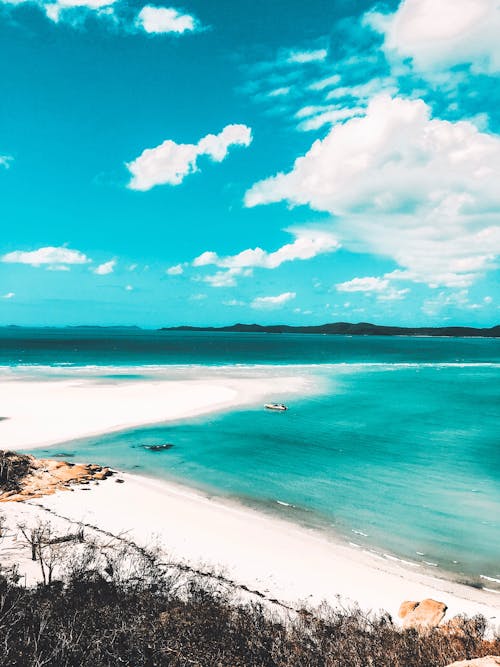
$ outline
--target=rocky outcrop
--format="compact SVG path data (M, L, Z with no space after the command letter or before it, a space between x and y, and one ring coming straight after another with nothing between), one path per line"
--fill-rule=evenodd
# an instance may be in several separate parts
M88 484L93 481L98 482L114 474L109 468L93 464L77 464L49 459L40 459L30 456L27 468L19 478L15 480L15 487L8 489L4 488L0 494L0 502L21 501L53 494L57 490L67 490L76 484ZM23 459L28 458L23 455Z
M500 667L500 656L488 656L486 657L480 658L455 662L446 667Z
M399 611L399 616L402 620L402 628L407 629L413 628L421 632L428 631L439 626L445 615L447 607L444 603L430 599L426 599L420 602L406 601L401 604Z

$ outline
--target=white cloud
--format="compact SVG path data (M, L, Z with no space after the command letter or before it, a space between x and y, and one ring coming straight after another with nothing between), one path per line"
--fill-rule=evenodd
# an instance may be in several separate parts
M113 260L108 261L101 264L94 269L93 272L98 275L107 275L113 272L114 268L115 267L117 262L113 258Z
M268 94L269 97L278 97L285 96L289 94L291 89L288 85L287 87L282 87L271 90Z
M0 155L0 167L4 167L5 169L9 169L13 160L13 156L4 155Z
M48 265L46 270L50 271L65 272L70 271L70 267L66 265L62 264L56 264L52 265Z
M415 67L419 70L425 72L447 68L459 64L470 64L476 72L495 73L500 72L500 3L496 0L403 0L394 14L369 13L365 17L366 22L384 35L384 48L389 55L396 54L402 58L411 58Z
M197 26L196 21L193 16L187 14L183 14L174 8L158 7L147 5L140 10L137 19L137 24L141 27L148 33L171 33L182 34L185 32L190 32L195 30Z
M326 98L328 100L347 98L347 97L366 102L375 95L383 93L390 95L395 95L398 91L398 86L396 80L391 77L380 78L376 77L364 83L352 86L343 86L337 87L327 93Z
M245 269L241 267L236 267L221 271L217 271L215 274L206 276L201 279L213 287L234 287L237 283L235 278L241 276L244 277L248 277L252 275L252 269Z
M329 52L325 49L317 49L319 50L297 51L292 51L287 58L287 62L291 64L304 64L314 62L320 62L325 60Z
M223 305L230 307L236 307L245 306L246 304L244 301L233 299L226 301L222 301Z
M15 298L15 293L13 292L8 292L2 296L3 299L7 299L8 300L13 298L14 296Z
M293 205L308 205L313 209L331 213L333 230L341 242L352 251L375 253L392 259L404 270L394 278L424 282L430 285L466 286L495 265L495 257L500 251L500 190L497 183L500 170L500 137L480 132L471 122L450 122L430 118L430 108L421 100L393 98L383 95L372 99L363 117L351 119L332 128L324 140L316 140L309 151L297 159L290 173L280 173L256 184L245 194L246 206L285 201Z
M158 7L150 5L144 6L135 19L135 24L131 23L124 12L115 11L115 7L124 5L117 0L0 0L0 3L14 8L21 5L30 4L38 7L44 12L48 19L55 23L64 22L75 26L81 24L89 14L104 20L129 32L140 30L150 34L163 34L167 33L180 35L188 32L192 32L200 28L199 24L193 16L181 12L172 7Z
M389 280L376 277L367 277L359 278L357 277L352 280L337 284L336 289L342 292L383 292L389 287Z
M172 266L167 269L166 272L167 275L179 275L183 274L184 270L182 264L178 264L173 266Z
M405 297L410 291L408 288L398 289L391 286L385 293L380 293L377 297L377 301L395 301L404 299Z
M365 113L365 109L358 107L340 107L336 105L324 105L320 106L314 106L304 107L296 113L296 118L308 118L297 125L300 131L306 131L317 130L327 124L333 125L335 123L361 115Z
M49 19L56 23L61 19L61 15L67 10L76 9L81 9L94 12L103 16L111 17L113 11L111 7L117 0L57 0L57 2L38 2L44 9L46 14Z
M394 288L387 277L382 278L378 277L367 277L359 278L357 277L352 280L337 284L336 289L341 292L361 292L367 294L376 295L378 301L393 301L403 299L409 291L407 288L399 289ZM348 306L344 303L344 307L348 307L350 304L348 301Z
M288 261L310 259L320 254L332 252L338 249L340 245L336 238L331 233L320 230L308 229L290 230L296 238L292 243L286 244L274 252L269 253L259 247L245 250L235 255L223 257L218 256L215 252L208 251L195 258L193 266L198 267L210 265L215 265L221 268L233 269L245 267L273 269Z
M272 309L281 307L289 301L296 297L296 292L286 292L276 296L272 296L258 297L254 299L250 304L252 308L257 309Z
M14 8L22 5L29 4L37 6L46 14L47 18L56 23L62 20L75 24L85 17L86 13L91 12L98 16L107 18L116 19L112 6L118 0L57 0L53 2L49 0L0 0L1 3ZM83 13L77 14L78 10Z
M327 88L329 88L339 83L341 79L340 74L335 74L319 80L314 82L308 86L309 90L317 91L321 91Z
M171 140L167 140L155 148L145 149L139 157L126 165L132 175L128 188L136 190L146 191L157 185L164 184L179 185L187 175L197 171L197 159L203 155L209 156L214 162L221 162L227 155L229 148L234 145L249 146L252 140L251 129L245 125L235 124L226 126L218 135L208 134L196 144L178 144Z
M476 310L482 307L482 305L469 302L469 294L467 289L464 289L457 292L448 292L442 291L432 298L425 300L422 306L422 311L426 314L430 316L436 315L443 311L453 309L472 310Z
M64 247L48 247L43 247L33 251L13 251L2 256L1 261L8 263L16 263L25 264L37 267L44 265L54 268L60 265L86 264L91 260L82 252Z
M491 296L485 296L483 300L485 304L489 305L490 304L491 304L493 300Z
M125 291L133 291L133 286L129 284L125 286Z

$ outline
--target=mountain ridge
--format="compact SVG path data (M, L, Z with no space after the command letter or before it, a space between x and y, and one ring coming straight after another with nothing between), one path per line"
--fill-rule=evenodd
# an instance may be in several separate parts
M288 333L311 334L346 335L372 335L395 336L399 335L416 336L480 337L487 337L496 338L500 337L500 325L487 328L482 328L459 326L437 327L405 327L380 325L364 322L357 323L337 322L320 325L299 326L281 325L237 324L219 327L203 327L184 325L173 327L162 327L159 331L178 331L236 333Z

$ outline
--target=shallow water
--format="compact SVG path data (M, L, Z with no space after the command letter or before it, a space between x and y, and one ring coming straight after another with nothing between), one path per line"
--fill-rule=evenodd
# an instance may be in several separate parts
M88 340L82 345L80 338L58 345L54 339L39 342L35 351L25 339L0 351L7 363L43 364L117 365L101 373L117 382L148 373L148 369L120 370L119 365L181 363L214 364L291 364L286 371L313 374L324 388L322 394L294 398L287 413L271 413L259 407L223 413L164 426L138 429L67 444L50 451L191 484L215 494L238 498L253 506L282 513L300 522L336 532L352 543L416 563L431 569L437 567L478 585L500 589L500 449L498 421L500 401L500 341L468 339L355 338L315 336L213 335L161 335L150 344L144 337L138 342L129 332L124 339ZM173 442L173 449L154 452L144 446ZM272 365L261 372L272 377ZM75 368L69 372L84 373L83 369Z

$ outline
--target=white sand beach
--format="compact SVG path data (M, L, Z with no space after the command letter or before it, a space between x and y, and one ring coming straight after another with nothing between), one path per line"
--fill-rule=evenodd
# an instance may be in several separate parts
M26 372L9 370L0 371L0 448L11 449L41 447L80 438L149 424L160 423L225 409L231 407L260 403L270 398L312 391L312 381L309 377L276 372L266 378L256 371L242 369L237 371L215 369L211 372L205 370L188 369L179 377L176 371L150 371L152 378L123 381L93 377L87 369L84 376L76 377L69 371L59 371L42 379L34 379ZM120 369L122 374L133 373L137 368Z
M496 628L500 622L500 595L439 579L329 539L322 534L223 500L212 498L182 486L120 472L119 478L125 483L117 483L113 477L99 484L75 489L25 503L12 503L14 512L29 522L37 517L53 520L53 514L47 514L42 507L73 522L87 523L117 535L122 534L141 545L160 544L167 557L208 571L213 568L223 572L228 578L291 606L302 604L315 606L326 600L331 604L349 607L356 603L366 610L387 610L395 619L401 602L408 599L421 600L429 597L445 602L448 607L446 619L458 614L483 614ZM10 507L3 504L2 510L9 512Z
M180 486L130 474L120 473L121 485L114 478L24 503L3 503L1 510L14 519L34 520L41 515L48 519L47 509L72 522L84 522L115 534L124 533L139 544L159 543L171 558L197 565L222 569L228 577L272 598L294 605L300 602L315 606L325 599L332 604L350 605L357 602L364 609L387 610L395 617L402 600L420 600L430 597L445 602L449 609L447 618L459 613L484 614L494 626L500 624L500 595L432 577L422 571L330 539L323 534ZM0 423L0 447L12 449L37 446L129 426L166 420L262 400L271 392L306 391L309 378L276 376L269 382L232 373L222 377L182 380L133 381L121 384L83 380L57 379L40 382L16 378L0 383L0 401L2 416L10 418Z

